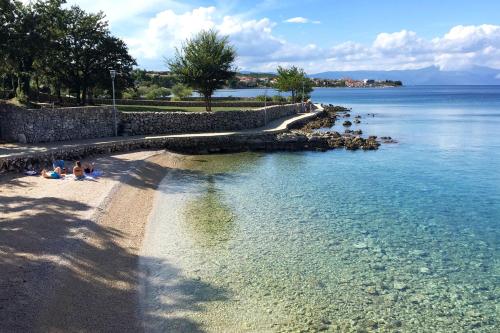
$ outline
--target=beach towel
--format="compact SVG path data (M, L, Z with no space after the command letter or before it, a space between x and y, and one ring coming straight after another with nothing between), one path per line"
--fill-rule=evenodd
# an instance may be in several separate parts
M59 168L64 169L65 164L64 160L57 160L53 161L53 169L56 169L57 167L61 167Z

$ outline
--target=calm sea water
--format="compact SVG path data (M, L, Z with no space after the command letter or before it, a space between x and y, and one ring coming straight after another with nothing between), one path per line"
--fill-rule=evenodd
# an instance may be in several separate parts
M150 331L247 332L325 331L340 332L499 332L500 306L500 87L407 87L395 89L316 89L313 94L313 101L352 107L352 115L362 115L360 127L366 135L391 136L400 143L383 145L378 151L345 151L220 155L186 157L184 170L172 170L162 183L147 233L141 265L145 275L143 282L143 312L146 326ZM261 94L253 89L244 93Z

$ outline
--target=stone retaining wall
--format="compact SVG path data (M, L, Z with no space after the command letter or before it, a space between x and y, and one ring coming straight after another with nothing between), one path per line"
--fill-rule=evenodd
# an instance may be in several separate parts
M13 106L9 104L0 103L0 140L11 142L36 143L110 137L114 135L114 120L112 107L108 106L43 109L27 109ZM257 128L262 126L269 121L297 113L300 109L300 104L288 104L268 107L254 110L238 111L204 112L117 112L117 119L121 133L127 135L151 135L229 131Z
M300 109L300 104L283 105L273 106L254 110L234 111L202 112L121 112L121 130L129 135L151 135L170 134L232 131L250 129L265 126L267 117L267 122L280 118L296 114Z
M107 106L91 107L58 108L52 109L28 109L17 107L7 104L0 104L0 139L10 142L18 142L35 143L74 140L114 136L114 120L112 107Z

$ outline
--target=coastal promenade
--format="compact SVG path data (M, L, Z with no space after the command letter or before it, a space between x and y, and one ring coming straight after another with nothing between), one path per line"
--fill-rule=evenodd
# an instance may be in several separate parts
M25 144L11 143L0 145L0 172L13 171L21 171L37 166L42 167L50 164L53 159L76 159L91 155L105 153L112 153L142 149L171 149L181 151L185 150L192 151L195 146L199 147L199 152L212 152L225 151L218 145L230 142L238 142L238 145L251 141L256 142L260 139L270 135L274 135L285 132L293 125L306 122L316 117L323 109L319 106L316 110L310 113L302 113L286 117L269 122L266 126L249 130L208 133L194 133L167 135L145 136L128 136L71 141L55 142L43 144Z

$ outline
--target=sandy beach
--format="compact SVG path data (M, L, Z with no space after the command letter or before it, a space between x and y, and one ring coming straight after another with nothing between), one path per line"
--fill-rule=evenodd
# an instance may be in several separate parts
M134 332L141 331L141 326L137 318L137 283L139 276L137 263L145 226L151 209L156 187L167 171L183 158L178 155L166 154L156 150L97 157L90 160L105 173L95 181L49 180L36 176L3 175L0 179L0 311L1 331L96 332L101 331Z

